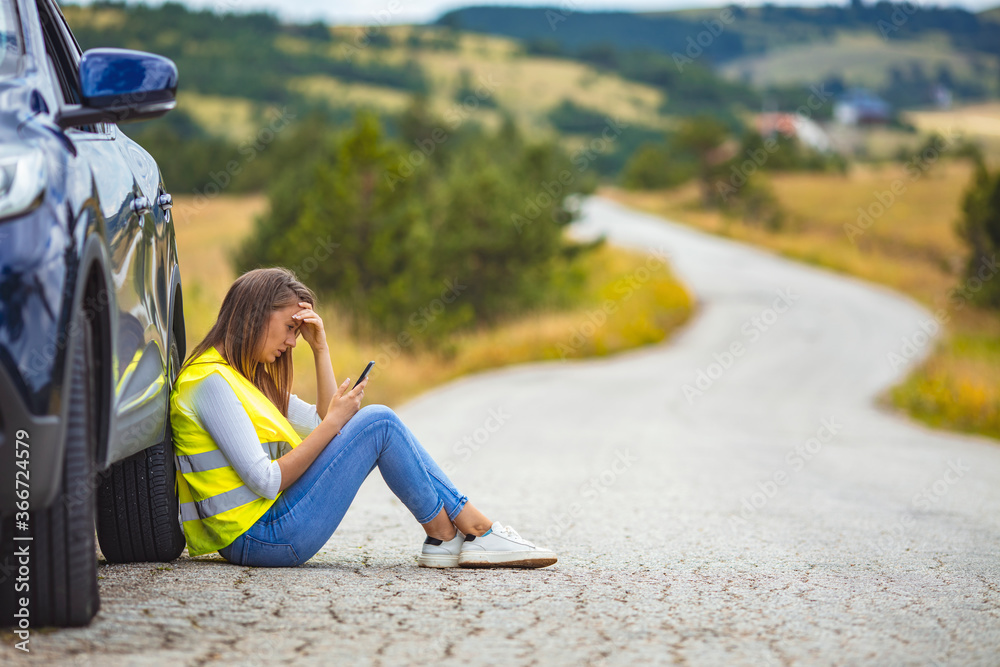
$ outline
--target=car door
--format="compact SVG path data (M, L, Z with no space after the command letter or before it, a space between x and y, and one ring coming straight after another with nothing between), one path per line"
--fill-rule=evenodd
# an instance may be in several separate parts
M158 267L162 265L157 240L164 236L164 212L156 205L158 174L154 161L112 123L67 129L66 133L90 168L92 193L78 192L76 198L83 206L88 198L99 206L109 255L115 306L110 314L114 336L111 362L113 391L111 421L107 462L118 460L161 440L164 432L168 388L164 381L166 356L163 323L167 306L158 302L156 284ZM50 0L38 0L46 47L62 104L80 104L79 63L81 50L58 9Z

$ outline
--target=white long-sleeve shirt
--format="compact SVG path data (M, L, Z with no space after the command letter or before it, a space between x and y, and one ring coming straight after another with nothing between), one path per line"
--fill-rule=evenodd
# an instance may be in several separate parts
M200 381L192 396L192 406L197 418L247 486L258 495L272 499L277 496L281 483L281 471L275 459L287 452L290 447L272 451L265 450L260 443L251 419L228 382L219 374L213 372ZM303 439L322 422L315 407L291 393L288 411L288 419L298 435Z

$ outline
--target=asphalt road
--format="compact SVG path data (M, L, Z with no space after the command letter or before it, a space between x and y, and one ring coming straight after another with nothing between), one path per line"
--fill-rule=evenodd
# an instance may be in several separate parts
M271 664L283 661L362 665L423 664L755 664L1000 664L1000 445L986 440L930 431L876 406L877 397L928 349L929 313L898 295L592 199L578 233L605 233L618 244L661 251L701 301L694 321L667 344L603 360L536 364L473 376L430 392L398 412L479 508L560 555L559 564L541 571L426 570L415 566L422 532L374 473L325 550L299 569L255 569L230 565L217 558L181 559L169 565L100 566L102 611L91 627L34 635L32 658L74 664ZM596 311L566 336L569 346L611 316L610 309ZM642 289L645 272L637 265L629 289ZM5 641L0 660L15 654Z

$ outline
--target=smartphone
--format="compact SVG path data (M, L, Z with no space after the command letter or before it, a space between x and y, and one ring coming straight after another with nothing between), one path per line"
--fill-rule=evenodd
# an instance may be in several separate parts
M375 364L374 360L369 362L352 389L357 387L367 376Z

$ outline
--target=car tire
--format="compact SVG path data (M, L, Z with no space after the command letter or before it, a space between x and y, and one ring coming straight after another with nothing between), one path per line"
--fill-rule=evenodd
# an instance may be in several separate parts
M15 611L20 609L18 599L25 596L25 590L15 590L15 584L20 582L20 557L14 555L15 546L29 545L27 584L29 622L31 627L53 626L62 627L87 625L99 610L100 600L96 574L97 562L94 525L95 503L93 464L97 437L94 402L97 396L91 353L91 328L81 315L72 328L80 333L73 336L68 357L69 400L64 462L60 490L53 504L47 509L30 513L28 521L31 541L14 541L14 516L6 517L3 528L3 557L0 561L8 568L1 588L0 599L4 625L13 624Z
M152 562L167 562L176 559L186 546L180 523L171 432L168 420L163 441L114 464L103 474L98 490L97 534L103 555L109 563ZM172 342L168 359L168 372L172 383L180 364L176 344Z

